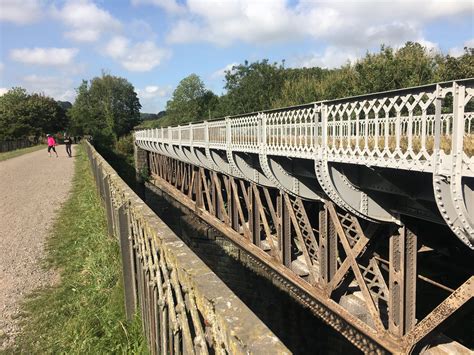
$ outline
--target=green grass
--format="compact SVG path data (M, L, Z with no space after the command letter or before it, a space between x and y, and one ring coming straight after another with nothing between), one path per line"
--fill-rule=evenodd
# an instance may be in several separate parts
M19 149L7 152L0 153L0 161L2 161L16 157L32 152L42 149L46 150L47 146L45 145L38 145L36 146Z
M108 353L137 354L148 353L146 341L141 332L141 323L139 317L129 324L125 321L121 265L118 241L107 236L106 219L105 214L96 191L86 154L82 146L78 147L72 193L69 199L62 208L54 227L54 231L48 241L46 267L56 268L60 272L61 280L57 286L39 291L29 296L23 307L22 332L16 340L16 347L6 351L10 353L47 354L65 353L72 354L101 354Z

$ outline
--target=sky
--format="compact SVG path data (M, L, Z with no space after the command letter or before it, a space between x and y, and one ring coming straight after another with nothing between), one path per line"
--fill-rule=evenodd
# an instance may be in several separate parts
M193 73L198 74L208 88L218 94L223 93L225 70L231 69L233 65L265 59L280 63L284 60L286 67L307 67L316 66L331 68L355 61L368 52L377 52L382 44L398 48L408 41L417 41L431 51L458 56L462 54L465 46L474 47L474 0L348 0L342 1L288 0L46 0L0 0L0 96L12 87L21 86L32 92L41 92L58 100L74 102L75 90L83 80L90 80L103 72L126 78L134 86L142 105L142 112L156 113L163 110L180 80Z

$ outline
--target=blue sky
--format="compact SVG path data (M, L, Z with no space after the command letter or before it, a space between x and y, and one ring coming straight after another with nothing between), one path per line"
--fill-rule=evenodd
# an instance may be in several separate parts
M224 70L235 64L267 58L279 62L284 59L287 67L318 66L330 68L355 60L369 51L376 51L382 43L396 47L403 45L407 41L418 41L432 51L460 55L464 46L474 47L474 2L470 0L419 0L415 1L357 0L331 1L297 0L94 0L0 0L0 95L13 86L21 86L32 92L42 92L59 100L74 101L75 91L83 79L88 80L101 74L102 70L127 79L133 84L139 96L143 112L157 112L163 109L179 81L193 72L199 75L207 87L219 95L223 90Z

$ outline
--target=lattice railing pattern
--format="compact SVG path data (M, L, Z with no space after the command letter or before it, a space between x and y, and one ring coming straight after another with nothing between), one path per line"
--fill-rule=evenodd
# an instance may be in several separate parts
M259 126L260 119L258 115L249 115L251 116L238 117L230 119L230 141L233 150L255 151L258 147L258 139L260 133Z
M172 144L186 144L221 149L229 146L233 150L247 152L257 152L263 149L269 154L295 157L310 158L324 150L327 154L329 161L346 162L420 171L432 172L436 139L440 139L439 148L445 155L456 153L463 155L463 174L474 177L474 116L472 100L474 81L470 79L459 81L351 98L320 102L299 106L233 117L225 119L187 125L185 135L182 126L136 132L137 141L153 138ZM453 139L457 132L462 132L461 150ZM460 103L459 107L454 111L453 101ZM435 126L439 116L439 133ZM457 152L452 152L455 144Z

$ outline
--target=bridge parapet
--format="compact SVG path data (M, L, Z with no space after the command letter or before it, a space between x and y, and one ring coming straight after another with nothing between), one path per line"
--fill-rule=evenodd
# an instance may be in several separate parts
M464 155L462 173L467 176L474 176L472 137L474 133L474 114L472 100L474 85L474 79L435 84L425 86L336 100L317 102L310 104L230 117L230 127L226 126L225 119L190 124L185 126L167 127L136 132L137 142L149 138L154 138L169 144L176 144L202 146L209 143L210 148L222 148L229 142L234 150L248 152L258 152L262 146L272 154L298 157L324 149L329 153L328 161L335 161L419 171L434 171L432 155L438 150L447 155L458 153Z
M345 210L369 221L401 223L401 215L408 215L448 225L462 242L474 249L474 80L474 78L410 88L246 114L181 126L135 132L137 145L144 149L199 166L241 177L260 184L279 188L295 196L310 200L330 199ZM418 196L414 195L407 183L407 179L420 180L426 185L426 178L418 178L424 174L429 175L432 188L429 194L425 191ZM406 203L394 204L393 199L401 194L408 199ZM371 186L364 186L363 176L372 175Z
M174 353L191 354L260 354L264 353L289 354L288 350L280 341L180 239L167 226L122 180L113 169L95 150L90 144L85 144L99 193L105 204L110 235L119 238L121 250L124 276L126 316L130 319L140 307L144 331L152 354Z

